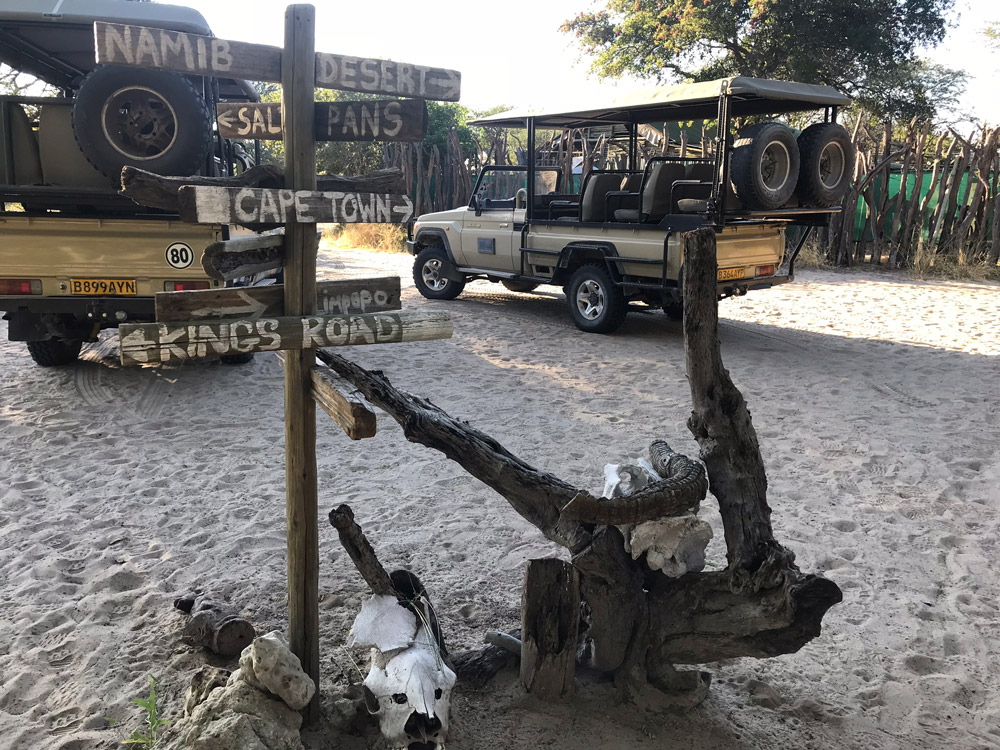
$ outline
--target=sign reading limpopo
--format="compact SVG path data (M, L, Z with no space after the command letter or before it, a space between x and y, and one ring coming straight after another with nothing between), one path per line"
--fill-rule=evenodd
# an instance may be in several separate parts
M422 100L405 100L332 102L315 102L315 139L321 141L420 141L424 138L427 122L426 105ZM225 138L279 140L283 138L280 102L262 103L217 103L217 119L220 135Z
M269 351L415 342L450 338L454 332L450 318L446 313L399 312L356 315L324 315L270 318L248 318L219 321L196 320L179 323L125 324L119 326L121 361L123 365L149 364L209 356Z
M281 48L227 40L182 32L140 26L95 22L95 38L98 63L139 66L204 76L225 76L281 83ZM315 83L316 87L444 101L459 101L461 76L458 71L384 60L323 53L315 53Z
M181 219L188 222L211 224L215 223L247 225L264 224L333 222L338 223L406 223L413 215L413 204L408 195L336 192L281 189L184 186L178 191Z

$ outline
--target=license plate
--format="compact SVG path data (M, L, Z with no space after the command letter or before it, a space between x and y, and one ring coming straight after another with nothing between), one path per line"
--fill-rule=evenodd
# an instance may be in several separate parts
M719 281L735 280L744 278L745 270L742 266L737 268L723 268L718 270L717 279Z
M70 285L70 293L76 295L115 296L133 296L137 294L136 281L132 280L97 279L72 279Z

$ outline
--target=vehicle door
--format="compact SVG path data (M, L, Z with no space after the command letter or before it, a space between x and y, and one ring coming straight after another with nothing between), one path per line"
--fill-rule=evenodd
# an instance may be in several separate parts
M483 170L477 183L473 204L468 208L464 218L461 244L462 252L460 264L469 267L510 272L520 270L519 256L519 235L515 243L514 222L515 207L517 203L523 223L523 209L526 192L526 172L524 168L488 167Z

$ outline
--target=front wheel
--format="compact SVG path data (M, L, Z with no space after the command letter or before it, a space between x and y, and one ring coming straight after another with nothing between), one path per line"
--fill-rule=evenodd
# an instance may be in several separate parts
M440 247L432 246L424 249L418 254L414 262L413 277L416 288L425 297L430 299L445 300L455 299L464 290L465 282L458 282L444 276L445 266L448 262L445 252Z
M577 327L586 332L601 333L609 333L618 329L624 322L627 312L627 303L620 287L616 286L607 271L599 265L585 265L575 272L566 288L566 293L571 316Z
M82 347L82 341L78 339L60 339L55 338L47 340L27 342L28 351L35 364L44 367L63 366L71 364L76 361Z

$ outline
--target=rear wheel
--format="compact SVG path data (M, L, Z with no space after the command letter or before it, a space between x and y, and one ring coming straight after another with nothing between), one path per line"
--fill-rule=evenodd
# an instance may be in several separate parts
M36 364L43 367L64 366L76 361L82 347L82 341L78 339L58 339L55 338L43 341L30 341L26 343L30 356Z
M627 312L627 303L621 288L615 285L608 272L601 265L589 264L578 269L573 275L565 290L571 316L575 324L583 331L597 333L609 333L618 329L624 322Z
M463 291L465 283L452 280L444 275L448 260L443 249L437 246L431 246L423 249L417 256L414 263L413 274L414 283L420 293L428 299L449 300L454 299Z
M540 285L534 282L510 280L505 279L501 280L501 284L510 291L523 293L530 292L537 288Z
M680 300L671 300L663 305L663 310L667 317L672 320L679 321L683 319L683 302Z

